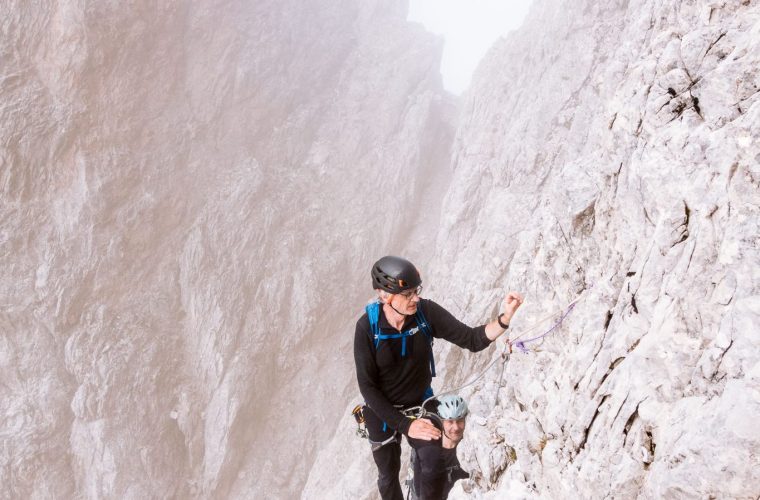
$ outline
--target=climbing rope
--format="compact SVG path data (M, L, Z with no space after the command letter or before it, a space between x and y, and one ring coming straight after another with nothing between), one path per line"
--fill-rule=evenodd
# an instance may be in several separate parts
M507 341L525 353L529 352L525 345L527 343L537 341L547 336L560 326L564 320L572 311L577 304L584 296L586 292L592 289L594 285L592 284L589 288L583 291L576 299L569 303L562 309L560 311L560 317L551 327L540 335L526 340L520 341L518 340L528 333L534 330L541 324L547 320L557 316L558 313L554 313L544 317L539 320L530 328L524 331L515 338Z
M403 413L408 416L419 418L433 414L425 409L426 404L431 400L436 399L445 395L457 393L463 389L474 384L486 374L490 368L496 364L499 360L503 360L505 366L511 353L511 345L507 342L505 342L504 351L491 362L479 375L467 383L461 386L455 388L429 397L419 406L412 407L404 411Z
M495 402L493 407L498 406L499 400L499 396L500 392L499 390L502 386L503 378L506 366L506 359L505 361L502 365L502 367L500 375L498 381L496 393L496 397ZM508 347L511 347L511 344L507 344ZM505 356L503 352L502 357Z
M416 418L420 418L432 414L425 409L425 405L431 400L450 394L457 393L479 381L497 361L502 360L503 364L499 382L500 388L505 369L512 353L513 346L518 348L522 352L527 354L529 351L525 346L526 343L534 342L543 338L550 334L560 326L564 320L572 311L577 304L594 285L592 284L589 288L585 290L574 300L560 310L560 317L551 327L538 336L526 340L518 341L528 333L535 330L546 321L557 316L558 313L553 313L540 319L529 328L513 339L506 339L504 342L504 350L475 378L463 385L427 398L420 406L411 407L403 412L408 416L412 416ZM498 403L498 388L496 402Z
M520 341L518 339L524 336L528 332L523 332L521 335L510 341L510 343L519 349L522 353L528 353L529 351L525 346L526 343L534 342L543 338L550 334L560 326L564 320L572 311L579 299L574 302L567 306L567 307L556 322L547 330L540 335L529 339Z

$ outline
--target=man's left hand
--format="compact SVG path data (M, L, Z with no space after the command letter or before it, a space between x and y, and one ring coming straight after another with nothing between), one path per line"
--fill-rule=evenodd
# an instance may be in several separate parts
M509 292L506 296L503 303L503 318L502 322L507 323L511 322L513 316L517 310L523 303L523 297L519 294L515 292Z

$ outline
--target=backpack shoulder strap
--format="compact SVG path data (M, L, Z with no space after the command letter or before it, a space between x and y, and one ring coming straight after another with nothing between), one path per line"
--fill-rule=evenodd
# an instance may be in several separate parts
M421 301L415 314L415 317L418 325L425 335L431 347L430 352L430 364L431 374L434 378L436 376L435 367L435 363L432 348L434 342L433 333L430 325L426 319L424 313L422 312Z
M380 340L394 339L398 338L402 338L402 358L406 353L406 341L407 337L412 335L416 332L416 328L405 332L394 334L380 335L379 324L380 302L372 302L365 307L370 326L370 335L376 350L378 348ZM434 357L432 351L433 339L432 330L423 313L421 307L418 307L415 317L419 329L423 331L431 347L430 354L430 365L432 377L436 377Z
M379 302L373 302L365 306L365 310L368 316L370 327L370 334L374 343L375 349L377 349L379 342L379 320L380 306Z
M432 329L425 316L420 305L417 309L417 312L415 313L415 317L420 328L426 336L432 347L434 341Z

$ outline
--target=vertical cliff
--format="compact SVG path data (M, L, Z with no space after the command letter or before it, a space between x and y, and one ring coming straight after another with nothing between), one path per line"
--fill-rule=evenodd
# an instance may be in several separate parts
M509 288L527 296L508 333L524 340L549 330L572 300L579 300L554 332L513 355L462 392L473 408L459 458L474 478L457 486L451 497L680 497L756 498L759 436L753 421L760 412L760 246L758 226L760 203L760 7L756 1L537 0L523 28L497 43L480 66L461 104L440 90L440 40L405 22L406 2L369 0L125 4L73 1L36 3L6 2L0 7L0 353L0 498L373 498L374 470L367 444L355 437L348 411L357 401L351 350L353 323L369 293L368 265L382 253L405 254L421 266L427 294L473 325L496 316L495 306ZM454 388L481 373L502 347L471 355L438 343L436 390Z
M752 423L760 410L760 295L758 225L760 206L760 81L755 70L760 62L760 9L756 2L660 2L642 1L572 2L537 0L523 27L495 45L480 66L464 102L452 156L454 176L444 202L435 258L428 267L428 294L473 325L494 317L497 303L508 289L524 292L527 300L509 330L512 340L539 337L567 315L548 337L527 344L528 354L516 350L504 368L498 362L476 384L463 390L473 410L459 455L474 480L461 482L451 497L516 498L664 498L757 498L759 435ZM322 488L326 498L371 496L373 475L344 460L338 450L352 445L344 420L326 457L345 462L337 475L313 470L305 498ZM440 344L438 391L457 387L477 377L504 347L499 346L472 356Z
M6 1L0 9L2 32L0 265L3 269L0 320L0 377L3 381L0 476L2 498L209 498L292 497L300 491L324 426L339 418L351 378L349 310L359 310L366 295L366 263L382 252L410 253L423 262L431 256L441 192L446 190L454 104L442 93L438 69L440 41L405 22L405 2L169 2L129 4L68 1L34 4ZM339 379L340 387L320 383ZM430 210L413 209L422 201Z
M756 2L583 2L537 1L524 27L495 46L480 67L464 108L453 154L455 174L447 198L433 267L448 283L433 290L473 322L488 318L502 289L524 291L527 299L509 334L515 339L547 314L556 314L522 339L537 336L548 330L573 299L581 299L559 328L542 341L526 344L535 352L513 354L505 370L503 387L497 390L498 368L469 394L476 412L463 454L470 467L482 472L468 489L502 498L505 494L551 498L717 497L752 498L758 496L758 433L752 424L760 409L760 295L758 228L760 201L760 81L754 68L760 63L760 10ZM483 367L483 359L449 353L447 385L455 385Z

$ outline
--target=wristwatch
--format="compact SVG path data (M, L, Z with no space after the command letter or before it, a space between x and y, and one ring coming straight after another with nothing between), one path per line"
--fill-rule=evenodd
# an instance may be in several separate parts
M499 325L502 329L508 329L509 325L509 323L505 324L501 322L503 321L501 319L504 314L502 313L497 317L497 321Z

